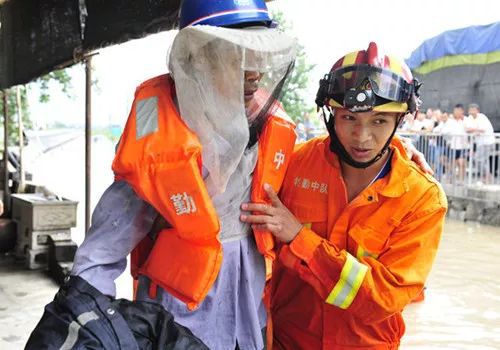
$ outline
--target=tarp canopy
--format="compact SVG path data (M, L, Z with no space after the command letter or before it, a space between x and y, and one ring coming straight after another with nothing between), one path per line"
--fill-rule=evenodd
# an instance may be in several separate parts
M131 39L140 38L150 34L174 28L177 22L177 16L181 0L0 0L0 89L27 82L51 71L79 61L85 53L110 45L124 42Z
M415 74L424 84L421 90L424 107L438 108L450 112L456 104L461 103L466 107L470 103L479 103L482 112L486 114L492 122L495 129L500 132L500 21L489 25L475 26L448 31L425 41L414 51L406 62Z
M492 24L479 26L473 26L455 30L447 31L433 38L424 41L411 55L407 62L408 66L413 70L421 74L426 74L436 70L448 67L466 64L486 64L500 62L500 21Z

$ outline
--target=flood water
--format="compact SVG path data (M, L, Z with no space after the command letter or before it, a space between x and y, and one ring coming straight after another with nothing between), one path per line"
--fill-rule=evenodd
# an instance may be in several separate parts
M444 232L436 260L428 280L425 301L408 306L404 313L407 329L401 349L420 350L441 349L468 349L481 350L500 349L500 228L472 223L447 220Z

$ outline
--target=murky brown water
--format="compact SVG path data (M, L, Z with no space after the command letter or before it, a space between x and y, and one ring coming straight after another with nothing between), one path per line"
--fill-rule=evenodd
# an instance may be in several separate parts
M483 225L447 220L439 251L432 271L428 280L425 301L408 306L404 313L407 329L401 349L419 350L442 349L469 349L480 350L500 349L500 228Z

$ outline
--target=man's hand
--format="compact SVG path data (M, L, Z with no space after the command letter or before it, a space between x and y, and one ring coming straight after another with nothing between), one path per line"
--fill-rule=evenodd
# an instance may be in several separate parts
M241 221L248 223L257 228L270 231L277 239L283 242L288 243L293 240L302 228L302 225L290 211L282 203L270 185L264 183L264 188L272 204L248 203L242 203L242 209L253 213L258 212L258 214L242 214L240 217Z
M400 136L400 139L407 153L409 158L418 165L420 169L429 174L432 175L435 173L427 162L423 154L419 151L418 151L409 138L403 137Z

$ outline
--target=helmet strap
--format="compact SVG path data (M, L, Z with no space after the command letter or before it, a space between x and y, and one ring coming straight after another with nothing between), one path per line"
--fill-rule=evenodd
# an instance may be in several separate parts
M335 111L329 107L329 120L326 119L324 108L322 113L328 132L330 136L330 150L339 156L342 161L355 168L362 169L366 168L372 165L380 159L387 151L400 123L403 118L404 114L398 117L393 131L382 149L374 158L369 161L365 162L359 162L353 159L349 154L345 148L340 141L336 133L335 128Z

